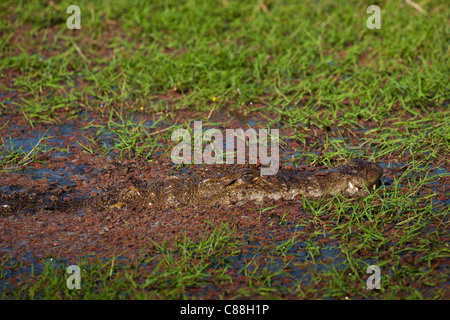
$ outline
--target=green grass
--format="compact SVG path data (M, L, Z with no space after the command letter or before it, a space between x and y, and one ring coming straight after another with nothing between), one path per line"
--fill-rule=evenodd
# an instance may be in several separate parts
M10 136L5 139L2 136L0 139L0 172L5 172L21 170L28 164L35 161L38 154L49 151L49 148L46 148L46 140L52 137L46 137L44 133L39 139L34 146L30 144L31 150L25 152L23 146L18 148L14 146L14 143Z
M365 4L349 1L336 6L332 1L309 2L301 5L294 1L268 3L269 14L259 9L256 1L242 2L230 1L227 6L218 1L158 3L115 1L99 4L79 3L82 13L82 28L80 32L68 33L64 24L68 2L63 2L53 7L36 2L14 6L5 2L3 12L13 12L18 15L14 22L4 22L3 29L6 34L16 28L28 26L18 47L13 46L10 39L4 43L0 70L13 69L23 73L14 80L16 85L32 95L32 103L24 106L24 113L37 121L51 120L54 109L94 96L100 99L104 105L124 103L131 105L134 100L149 101L175 87L185 95L172 103L175 110L188 105L200 110L208 110L211 106L211 99L217 96L217 108L232 104L234 108L242 104L261 99L272 108L288 113L291 122L308 120L319 125L354 122L356 115L382 120L397 106L415 114L414 106L439 103L448 97L446 87L448 72L445 56L448 52L445 42L439 40L448 33L445 9L425 16L408 6L402 8L396 0L381 3L383 26L379 31L366 29ZM351 106L343 119L323 107L339 110L344 99L350 100ZM30 47L41 45L40 50L57 51L49 57L26 54ZM301 104L305 106L292 111L288 107L305 97L311 98ZM81 92L77 92L75 83L78 79L89 86ZM444 2L435 1L428 4L429 8L439 8ZM143 106L147 110L162 108L157 104ZM48 91L54 93L49 101L41 94ZM45 31L47 27L56 32L51 36ZM108 53L109 57L100 56L102 50ZM22 54L12 54L13 50L20 50ZM135 103L135 108L141 107L143 103ZM37 31L38 37L31 37Z
M198 242L183 236L175 244L155 243L158 255L121 265L119 257L106 261L78 261L83 271L83 291L69 291L65 285L65 265L46 262L42 271L12 290L2 287L2 299L16 298L35 299L202 298L201 289L221 285L229 291L219 298L280 297L279 293L302 298L374 298L397 299L448 298L448 266L435 262L450 258L448 240L448 187L434 185L449 173L433 174L432 169L447 164L450 151L449 78L449 13L447 1L423 1L424 15L402 1L379 1L383 26L379 31L366 29L366 4L359 1L263 1L264 7L257 1L117 1L102 2L80 1L82 30L67 31L65 10L72 2L62 1L50 6L46 1L3 1L0 5L0 93L17 93L17 99L0 99L0 116L21 114L32 128L39 124L57 125L64 120L86 120L86 111L100 117L83 128L86 140L77 142L85 152L116 157L142 157L150 161L161 153L170 155L170 133L177 128L186 128L193 119L180 122L179 113L187 110L206 122L211 111L224 115L244 108L272 115L262 127L292 129L293 136L282 136L284 144L294 141L300 145L289 162L333 166L335 160L350 159L356 155L375 161L387 158L405 168L378 192L358 201L335 197L331 199L303 199L299 205L308 215L308 221L299 221L294 231L287 211L278 212L276 207L252 208L262 216L274 213L271 224L284 228L290 235L284 242L251 247L250 256L242 261L236 257L247 248L247 239L235 239L233 229L223 224ZM42 152L41 141L28 152L15 148L7 136L1 136L0 171L24 167ZM373 263L382 267L382 290L365 291L366 267ZM5 280L7 272L20 268L5 257L0 266L0 280ZM330 245L336 250L336 263L322 262ZM150 127L136 118L140 113L156 119ZM226 125L230 119L225 116L210 125ZM314 130L327 128L332 131L316 137ZM334 245L322 244L323 237L329 238ZM363 133L353 140L348 132ZM435 200L436 194L446 197L447 201Z

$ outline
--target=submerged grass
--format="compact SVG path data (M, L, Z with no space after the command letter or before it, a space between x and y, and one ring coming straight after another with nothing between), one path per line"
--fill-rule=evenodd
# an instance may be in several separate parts
M13 141L10 135L7 140L0 136L0 172L4 172L15 171L23 169L26 165L36 160L36 155L42 152L45 152L45 140L49 138L43 134L39 139L35 145L31 145L31 150L27 152L23 150L23 146L16 148Z

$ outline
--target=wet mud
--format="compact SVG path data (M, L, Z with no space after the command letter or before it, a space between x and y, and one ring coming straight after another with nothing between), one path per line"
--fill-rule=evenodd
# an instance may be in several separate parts
M37 124L33 127L26 123L21 116L3 115L1 121L5 124L0 131L9 151L20 149L25 155L36 146L43 135L49 137L42 145L43 149L35 154L33 160L19 165L5 165L0 174L0 252L2 256L21 262L25 271L50 258L73 263L82 258L106 259L119 255L125 262L143 254L149 256L157 254L155 243L172 243L183 234L195 241L214 231L214 226L225 224L236 229L235 236L248 244L239 255L232 257L237 269L263 247L274 248L291 239L293 234L300 231L297 242L283 255L291 261L293 278L301 278L304 268L324 268L336 266L345 267L336 240L327 237L326 229L321 239L314 239L322 245L316 264L307 257L309 239L307 235L323 227L317 220L312 218L301 196L291 201L269 199L262 205L247 204L226 206L222 205L200 205L171 208L146 207L131 203L123 208L110 208L123 190L132 187L145 191L154 181L172 175L182 175L203 165L180 168L171 162L169 147L164 150L156 150L149 158L130 156L119 157L113 150L106 154L98 152L88 153L82 145L87 144L95 137L95 131L85 127L90 123L100 120L96 114L90 114L90 119L64 122L57 124ZM436 193L434 205L438 206L448 206L448 160L430 171L438 175L436 182L421 189L421 195ZM338 128L322 128L312 127L306 140L308 145L326 135L344 138L349 147L360 144L364 131L348 133ZM282 167L290 169L301 166L306 170L314 171L326 168L322 163L309 167L300 160L288 162L302 147L295 139L288 138L280 152ZM381 184L389 189L395 176L401 174L411 155L406 155L401 162L391 156L387 156L379 163L384 171ZM260 125L258 114L236 117L227 126L231 128L244 128L251 120L254 125ZM256 259L263 265L271 251L256 253ZM205 296L214 297L225 289L212 286ZM307 151L318 156L325 151L318 146ZM293 136L292 128L281 129L281 136ZM112 137L105 136L96 141L99 146L104 140ZM154 117L148 116L148 126L153 125ZM325 213L321 219L336 220ZM11 281L18 275L10 273L7 278ZM161 137L161 145L167 145L168 141ZM280 266L272 265L267 268L275 270ZM149 129L157 132L165 127ZM332 201L332 197L324 197L324 201ZM281 283L289 280L278 278ZM411 186L399 186L407 190ZM363 123L367 128L372 123ZM410 177L412 182L419 177ZM335 165L344 163L338 160ZM235 286L240 286L237 279Z

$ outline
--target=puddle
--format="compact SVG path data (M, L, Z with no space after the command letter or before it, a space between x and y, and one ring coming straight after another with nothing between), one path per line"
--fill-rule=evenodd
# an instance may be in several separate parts
M46 178L51 184L55 183L61 186L73 186L74 182L71 178L76 175L79 180L85 178L84 173L87 166L81 165L75 165L71 163L67 163L65 168L61 168L52 170L46 168L38 169L26 167L22 170L17 172L29 174L33 180L40 180Z
M45 152L49 152L56 148L64 147L65 148L69 147L69 153L70 151L70 146L74 146L77 145L75 141L66 141L81 131L75 124L64 124L66 125L51 126L44 132L39 132L36 130L24 133L20 137L14 136L10 136L4 137L4 147L10 152L15 151L19 151L26 154L33 150L34 147ZM87 141L84 137L80 137L76 141ZM14 126L9 130L20 130L19 127ZM57 154L61 157L62 153Z

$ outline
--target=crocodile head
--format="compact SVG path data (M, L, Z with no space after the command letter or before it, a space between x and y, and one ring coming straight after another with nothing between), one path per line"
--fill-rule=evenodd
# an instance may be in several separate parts
M374 190L379 183L381 178L383 174L383 169L377 164L359 159L351 159L348 163L348 193L353 194L357 194L364 193L366 189L370 190Z
M172 176L149 190L146 197L146 204L164 207L172 205L203 204L241 204L248 201L262 202L266 198L277 200L282 199L291 200L299 194L309 197L320 197L325 195L346 194L353 196L364 196L374 189L382 176L383 171L381 167L374 163L359 159L350 159L347 165L342 165L332 169L314 171L281 169L275 176L262 176L256 167L246 168L231 167L220 169L211 169L205 168L189 175Z
M209 198L211 202L215 202L227 204L234 203L242 203L248 201L262 202L264 198L277 200L282 199L287 200L291 200L296 196L300 194L309 197L320 197L325 195L342 194L346 194L352 196L366 196L370 191L375 189L383 173L383 169L377 164L360 159L350 159L347 165L343 165L329 170L321 170L314 172L310 172L303 170L280 170L275 176L261 176L258 169L242 169L224 177L224 183L217 188L206 193L213 196Z

